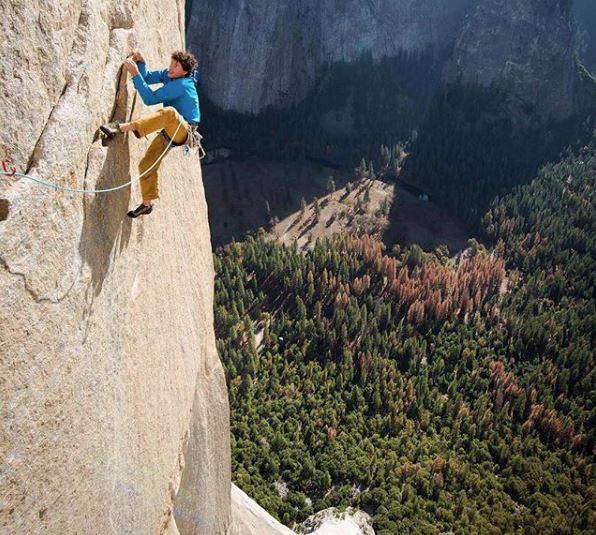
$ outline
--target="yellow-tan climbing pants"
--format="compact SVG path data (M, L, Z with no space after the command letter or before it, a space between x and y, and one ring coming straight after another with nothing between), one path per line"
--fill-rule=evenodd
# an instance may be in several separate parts
M184 143L189 133L189 126L181 115L172 107L166 107L130 123L140 136L145 136L158 130L164 130L169 138L173 137L179 124L182 123L173 141L175 143ZM139 163L139 170L141 174L155 164L149 172L140 179L142 201L150 201L159 198L158 175L158 170L166 154L163 154L169 142L160 133L151 142L144 156ZM169 151L174 145L170 145Z

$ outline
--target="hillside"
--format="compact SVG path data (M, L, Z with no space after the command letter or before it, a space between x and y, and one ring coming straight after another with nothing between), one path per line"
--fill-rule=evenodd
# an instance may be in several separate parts
M467 237L463 230L449 217L440 210L437 205L394 183L363 178L354 182L348 182L344 188L304 204L304 208L291 214L279 222L276 216L267 234L275 241L288 245L296 244L303 249L311 249L319 238L330 237L336 234L359 236L374 236L385 243L388 248L417 244L428 250L444 246L454 254L465 248Z
M301 210L276 223L269 229L269 236L277 242L291 245L295 243L302 249L312 248L319 238L336 234L351 235L375 235L380 237L389 225L389 217L390 208L394 201L394 186L379 180L370 180L366 178L347 185L339 191L331 191L320 199L316 198L310 203L305 202ZM330 181L330 189L335 190L335 183Z
M462 227L421 190L399 182L400 166L407 155L400 145L393 148L394 157L387 155L390 149L382 147L385 157L380 160L378 173L363 162L355 169L333 166L332 162L311 158L307 161L285 162L258 161L254 157L245 160L233 158L205 166L205 188L209 209L209 219L213 246L217 247L242 238L247 234L266 230L272 238L291 245L295 239L301 248L311 247L317 238L339 233L360 236L366 234L381 237L390 250L395 245L403 246L416 243L428 250L445 245L453 254L465 247L468 237ZM372 170L373 180L368 179Z

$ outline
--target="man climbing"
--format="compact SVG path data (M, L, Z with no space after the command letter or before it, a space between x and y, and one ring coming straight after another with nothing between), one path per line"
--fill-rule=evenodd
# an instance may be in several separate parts
M171 140L170 147L184 145L193 133L200 121L200 111L198 95L195 87L197 60L191 53L184 51L176 51L172 53L169 68L155 71L147 71L145 59L140 52L136 51L123 64L132 77L134 85L146 106L163 103L164 107L156 112L134 121L127 123L112 122L100 127L101 132L110 139L121 133L133 132L138 139L160 129L160 134L154 138L139 164L142 202L137 208L128 212L128 216L132 218L152 213L153 201L159 197L158 182L158 169L165 155L166 149ZM162 83L164 85L154 91L148 85Z

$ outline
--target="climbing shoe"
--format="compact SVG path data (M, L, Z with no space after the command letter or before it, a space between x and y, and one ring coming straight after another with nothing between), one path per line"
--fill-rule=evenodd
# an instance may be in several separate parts
M138 207L133 210L132 210L127 213L128 217L135 218L141 215L147 215L151 213L153 208L153 205L145 206L147 205L141 204Z
M104 137L109 139L113 139L117 134L121 133L118 122L111 122L100 126L100 130Z

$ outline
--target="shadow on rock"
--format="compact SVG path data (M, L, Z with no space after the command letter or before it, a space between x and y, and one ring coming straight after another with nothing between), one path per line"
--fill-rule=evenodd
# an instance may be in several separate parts
M79 246L79 251L84 262L92 269L92 284L89 290L93 289L93 298L100 294L114 255L119 255L127 245L130 237L131 229L131 221L127 214L131 193L130 186L114 192L96 194L90 199L85 199L85 216ZM117 186L130 180L130 156L128 144L125 137L121 137L110 142L107 157L95 185L95 189L104 189Z

